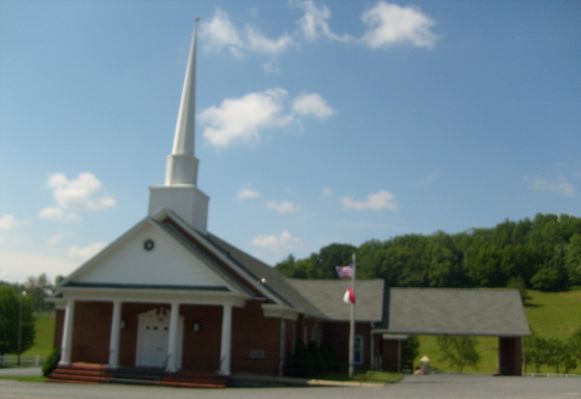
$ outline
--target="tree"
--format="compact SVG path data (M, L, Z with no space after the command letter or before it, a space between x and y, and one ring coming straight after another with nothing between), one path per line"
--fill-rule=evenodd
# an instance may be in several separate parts
M570 285L581 285L581 234L575 233L570 239L566 249L565 262L567 272Z
M525 367L532 365L537 373L539 372L543 364L545 364L546 358L546 351L547 343L545 339L541 337L536 336L534 333L530 336L525 338L524 343L524 351Z
M440 360L448 362L449 366L456 368L458 371L462 372L465 367L469 366L476 369L480 360L480 355L476 349L477 341L475 337L459 336L438 336L437 341L442 354Z
M401 360L403 368L408 368L413 371L413 365L414 359L418 356L419 352L419 348L420 344L417 336L409 336L408 339L403 342L401 354Z
M341 266L350 264L352 260L352 256L356 250L355 246L348 244L343 244L333 243L320 249L318 254L314 254L311 256L313 260L313 269L312 267L310 278L323 279L337 278L335 267L337 266Z
M533 277L531 280L531 284L532 288L542 291L557 291L564 288L563 275L558 269L548 267L544 267L539 270Z
M295 267L295 261L296 263L295 257L291 254L289 254L287 258L286 258L282 261L276 264L275 267L278 271L287 277L294 277Z
M462 268L461 255L455 246L452 237L443 232L438 232L430 238L428 246L428 253L430 258L430 262L428 272L428 277L430 286L437 287L458 287L462 285L463 281L463 272Z
M30 298L27 296L21 296L16 287L4 286L0 286L0 354L15 353L18 351L18 333L20 305L22 300L22 331L21 352L23 352L32 346L34 339L35 330L33 310Z
M578 361L581 363L581 327L578 327L574 332L569 338L567 344L568 350L576 359Z
M519 292L523 306L527 306L527 303L529 299L530 301L530 296L529 296L526 288L526 284L524 280L521 276L515 276L517 277L512 277L507 283L507 288L510 288L517 289Z
M52 290L54 288L46 274L44 273L37 276L29 276L24 284L25 291L30 298L32 303L33 309L38 312L48 311L53 308L52 304L45 301L46 297Z

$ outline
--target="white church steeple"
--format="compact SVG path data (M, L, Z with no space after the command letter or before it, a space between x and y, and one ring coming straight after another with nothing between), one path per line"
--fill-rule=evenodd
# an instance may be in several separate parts
M165 209L169 209L178 215L193 227L203 232L207 230L207 218L209 197L197 188L197 180L198 160L194 154L195 130L195 112L196 54L198 23L198 18L196 18L196 26L193 36L187 64L176 125L172 151L167 158L165 182L164 186L150 187L149 215L153 216Z
M171 155L168 156L166 174L165 185L196 184L197 176L197 167L198 161L194 155L195 129L195 106L196 50L198 25L196 20L196 27L193 35L183 86L177 120L172 151Z

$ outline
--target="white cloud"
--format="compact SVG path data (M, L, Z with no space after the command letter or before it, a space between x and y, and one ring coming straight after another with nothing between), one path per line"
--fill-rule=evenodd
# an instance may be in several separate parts
M281 35L278 39L272 39L265 36L259 31L250 26L246 26L247 44L247 48L252 51L263 53L271 55L276 55L285 51L293 42L291 37L286 34Z
M5 215L0 215L0 232L9 232L22 225L27 223L27 222L23 220L19 220L12 214L3 214Z
M260 198L260 194L258 191L254 190L248 186L246 186L241 189L238 192L236 196L238 200L245 200L256 199Z
M77 246L73 246L69 247L66 251L66 256L71 259L79 261L84 261L96 254L103 249L106 245L100 242L97 242L83 247Z
M384 1L380 1L362 13L361 19L366 29L360 38L350 34L336 34L330 26L331 9L325 5L318 5L314 0L290 0L291 5L301 10L302 14L297 23L297 27L292 33L283 33L276 37L269 37L254 25L247 24L243 27L237 27L224 10L217 8L212 18L201 25L201 36L208 50L218 52L225 50L229 52L237 59L243 59L247 54L254 53L275 57L293 47L300 47L302 42L314 42L322 38L330 41L364 46L374 49L381 49L396 44L405 44L425 48L434 47L438 37L431 30L435 22L416 7L406 7ZM261 66L266 73L278 73L280 69L277 59L271 59Z
M325 99L316 93L303 93L295 97L292 108L294 113L304 116L313 116L319 119L326 119L333 115L335 112L329 105Z
M24 251L6 250L0 248L0 259L2 259L2 266L0 269L0 280L11 282L24 282L28 276L46 273L52 280L57 275L68 275L78 264L71 259L63 257L35 252L31 250Z
M398 203L393 194L387 191L381 190L377 192L370 194L363 200L357 200L350 196L342 198L341 201L344 209L357 210L384 210L397 211L399 207Z
M49 175L48 180L48 185L53 191L53 197L56 202L56 206L45 207L40 211L38 216L42 219L53 220L61 222L70 222L80 220L77 211L81 210L96 211L113 207L116 202L114 198L108 195L100 196L98 194L102 189L102 183L93 173L85 172L80 174L75 178L68 179L64 174L58 173Z
M50 246L55 246L59 244L69 235L63 232L59 231L55 233L52 236L47 239L47 244Z
M308 0L309 1L299 2L297 4L303 11L303 15L298 22L300 31L308 41L314 41L321 37L334 41L348 42L353 40L352 36L346 35L341 36L334 33L331 28L328 21L331 16L331 11L326 5L317 6L315 2Z
M268 201L266 205L267 207L268 208L273 210L279 214L283 214L295 212L298 208L295 204L289 201L279 201L281 202L273 201Z
M288 231L284 230L278 235L274 234L270 235L260 235L254 238L252 242L252 245L260 248L265 249L277 254L287 253L293 250L301 241L300 239L292 235Z
M236 58L242 56L242 42L236 28L231 22L228 15L222 9L217 9L212 19L202 24L201 31L201 35L207 43L208 48L219 51L226 47Z
M235 58L242 58L246 52L253 52L271 55L277 55L285 51L293 44L293 40L291 36L287 34L283 34L277 38L271 38L266 36L255 27L248 25L242 30L238 28L232 23L228 14L221 9L217 9L212 19L202 25L201 30L201 35L205 40L208 48L212 50L219 51L223 49L228 49Z
M555 192L563 196L571 197L575 197L575 191L573 185L564 178L560 177L557 181L552 181L548 179L540 177L536 177L529 179L525 179L528 184L530 189L534 191L547 192Z
M287 91L279 88L274 88L259 92L253 92L238 98L230 98L223 100L219 106L207 108L200 113L200 120L203 127L203 135L214 146L224 148L237 141L250 142L258 142L262 133L269 127L280 127L288 125L292 117L283 114L284 101L287 95Z
M253 92L238 98L228 98L224 100L217 106L212 106L201 111L199 115L204 137L212 145L218 148L225 148L237 142L249 143L253 144L259 142L262 135L270 129L287 127L292 120L301 121L297 118L304 116L312 116L322 119L328 118L335 112L323 97L316 93L308 93L297 96L290 110L287 100L288 92L281 88L271 88L260 92Z
M40 210L38 216L39 218L47 220L51 220L63 223L68 223L77 221L81 218L75 213L70 211L68 211L58 207L47 207Z
M437 37L431 30L434 23L430 18L415 7L403 7L398 5L380 1L373 7L367 10L363 13L361 18L367 29L360 40L370 48L384 48L396 44L410 44L415 47L422 47L429 48L434 46L437 39Z

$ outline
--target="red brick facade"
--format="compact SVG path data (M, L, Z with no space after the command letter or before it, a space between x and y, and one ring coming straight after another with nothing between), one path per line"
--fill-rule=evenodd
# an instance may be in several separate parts
M247 301L245 307L234 307L232 317L232 341L231 364L232 372L250 372L273 375L285 370L292 360L296 341L325 343L334 349L339 367L347 367L349 326L349 322L323 322L300 315L297 321L263 317L262 301ZM220 354L222 319L222 306L181 305L179 311L184 320L182 362L182 369L204 372L216 372L220 366ZM75 307L74 328L72 350L72 361L108 364L108 359L112 309L112 302L89 302L77 301ZM138 324L138 315L156 308L166 309L169 313L169 305L134 303L123 303L121 311L122 327L120 335L119 363L121 367L134 367L136 363L136 355ZM364 342L363 349L363 363L355 367L362 369L370 368L371 328L370 323L357 323L356 335L361 336ZM55 346L60 347L64 314L63 310L57 310L55 333ZM376 354L382 354L386 362L393 356L393 351L385 349L382 353L381 345L375 342ZM284 332L281 336L281 325L284 325ZM194 325L198 325L198 331L194 330ZM281 338L285 339L281 349Z
M322 339L324 343L331 346L335 352L337 361L340 367L346 369L348 365L349 328L349 322L329 322L323 324L322 335ZM366 369L370 368L370 359L371 343L370 341L371 323L357 323L356 326L355 335L363 337L363 360L362 364L357 364L355 368L362 369Z
M281 320L277 318L264 318L260 301L248 301L245 306L240 308L234 307L232 321L232 372L278 373L281 358L280 354ZM206 372L214 372L219 370L222 320L222 306L180 305L179 314L184 318L182 369ZM90 302L76 301L73 331L72 362L108 363L110 333L112 313L112 302ZM120 337L119 365L123 367L133 367L136 363L136 354L138 323L138 315L156 308L169 309L169 305L131 303L123 303L121 312L122 326ZM285 361L291 360L295 329L295 322L285 320ZM64 311L57 310L54 343L56 348L61 346ZM194 331L194 324L198 325L198 331Z

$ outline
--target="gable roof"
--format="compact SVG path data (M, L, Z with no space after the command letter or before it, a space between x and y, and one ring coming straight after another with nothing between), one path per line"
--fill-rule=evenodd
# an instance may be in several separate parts
M307 299L330 321L350 321L350 307L342 301L348 282L339 280L315 280L287 279L290 283L293 286ZM379 322L383 320L384 288L384 281L381 279L372 279L368 280L358 280L355 285L357 300L355 317L356 321L362 321Z
M464 289L442 288L390 288L388 302L389 300L387 331L393 333L437 335L505 336L527 336L531 333L518 290L507 289Z
M218 253L225 265L236 272L259 291L266 293L267 298L276 299L273 301L282 303L299 312L317 318L325 318L322 314L291 285L286 280L284 276L274 268L239 249L233 245L210 233L203 233L194 229L169 210L165 210L158 218L162 220L161 225L190 244L196 242Z
M280 297L291 307L307 315L318 318L323 318L326 316L305 297L303 292L299 292L280 272L272 267L214 235L208 233L205 237L209 243L219 249L234 262L248 271L257 281L261 282L264 277L265 281L264 286Z
M66 287L97 288L138 289L173 289L177 290L236 291L247 295L252 294L249 290L221 269L214 260L205 257L193 248L181 245L174 247L173 251L184 249L181 262L177 262L181 268L175 281L167 277L171 274L165 269L153 270L149 273L145 270L135 270L138 274L131 275L131 269L126 267L123 271L123 266L127 266L123 258L117 260L113 268L108 263L111 258L124 251L133 247L127 247L127 243L131 243L138 239L149 238L153 236L168 243L176 239L154 219L149 217L142 220L78 268L65 279L61 286ZM184 262L188 253L193 254L203 262L197 264L200 269L192 269L190 273ZM204 280L210 279L211 283L198 284L194 281L189 279L189 273L194 278L205 275ZM142 251L136 251L132 255L143 255ZM141 261L146 262L150 255L148 255ZM155 251L152 255L160 255ZM189 266L194 268L194 262ZM141 249L141 240L138 245Z

